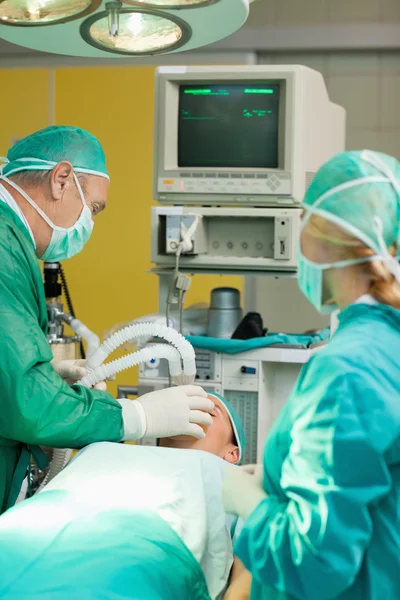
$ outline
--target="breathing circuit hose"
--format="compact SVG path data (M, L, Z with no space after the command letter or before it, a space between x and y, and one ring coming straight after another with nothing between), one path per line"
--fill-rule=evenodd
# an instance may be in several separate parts
M195 353L193 348L189 342L179 333L170 327L155 323L136 323L114 333L102 344L93 353L88 359L87 364L88 375L80 382L83 386L91 382L85 378L90 375L92 370L102 365L108 356L120 346L129 341L140 338L158 337L164 339L178 350L183 362L183 371L171 373L173 383L180 384L193 383L196 373ZM108 375L109 376L118 372L116 369L114 372L110 371ZM117 361L113 361L115 368L117 368Z
M127 327L111 335L102 345L98 347L88 359L87 364L87 375L78 382L79 385L89 388L119 372L155 358L164 358L168 360L172 382L180 385L193 382L196 374L195 355L193 347L184 337L175 330L169 327L154 323L139 323ZM150 336L163 338L173 345L159 344L143 348L129 355L106 364L102 364L107 357L117 348L130 340L146 336ZM54 449L53 456L48 473L37 491L40 492L68 463L72 454L72 449ZM181 356L183 363L183 373L181 363Z
M148 346L129 355L118 359L90 370L88 374L78 382L85 387L92 387L101 381L104 381L117 373L132 367L151 360L155 358L163 358L168 360L170 372L172 377L179 378L182 372L180 355L177 349L171 346L162 344Z

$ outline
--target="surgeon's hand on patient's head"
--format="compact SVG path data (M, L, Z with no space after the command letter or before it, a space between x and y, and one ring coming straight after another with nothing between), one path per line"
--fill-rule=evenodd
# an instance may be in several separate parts
M145 437L156 437L160 438L181 435L188 435L198 439L206 436L203 426L207 427L212 424L212 418L210 414L214 409L214 402L209 399L206 392L200 387L193 385L184 385L156 391L143 395L137 400L143 407L146 418L146 424Z

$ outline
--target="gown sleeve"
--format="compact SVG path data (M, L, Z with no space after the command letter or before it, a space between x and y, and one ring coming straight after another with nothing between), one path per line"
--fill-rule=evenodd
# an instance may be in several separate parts
M33 254L28 252L11 227L2 226L0 234L0 437L32 445L46 445L54 447L80 447L96 441L120 441L123 434L122 407L111 395L104 392L85 389L79 386L69 387L55 372L51 364L52 354L44 332L39 323L39 307L37 286L32 275L38 267L29 263L34 259Z

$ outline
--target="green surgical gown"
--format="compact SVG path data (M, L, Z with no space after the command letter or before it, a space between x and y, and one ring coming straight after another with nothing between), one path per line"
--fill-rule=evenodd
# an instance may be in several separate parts
M354 304L341 313L339 328L326 347L313 357L303 369L295 389L267 438L264 455L264 488L268 495L251 514L234 549L253 576L251 600L400 600L400 311L381 305Z
M93 501L86 501L65 490L46 490L8 511L0 520L0 600L211 600L201 566L174 530L158 515L150 511L122 508L107 509Z
M77 448L96 441L121 441L123 429L121 406L108 393L88 390L79 386L69 387L55 372L51 365L52 353L46 338L47 316L41 273L33 244L28 232L18 216L4 203L0 202L0 513L13 503L19 490L29 462L30 453L35 454L36 445Z

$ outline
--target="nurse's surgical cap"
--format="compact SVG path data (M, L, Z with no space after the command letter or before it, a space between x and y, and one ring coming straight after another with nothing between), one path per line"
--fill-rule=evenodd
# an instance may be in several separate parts
M19 141L9 149L5 163L1 168L3 176L8 176L22 171L51 170L58 162L67 161L71 163L75 171L101 176L109 179L104 151L98 139L84 129L70 126L54 126L38 131Z
M232 427L236 443L239 449L239 462L241 462L246 444L246 437L244 429L242 420L230 402L223 397L216 393L213 392L208 394L210 399L216 398L224 405L226 409L231 422Z
M335 223L363 242L378 255L385 254L383 244L388 248L397 242L398 257L400 253L400 164L393 156L367 150L340 153L324 164L318 171L305 195L303 206L306 213L319 215Z

